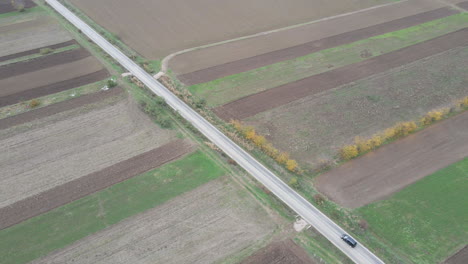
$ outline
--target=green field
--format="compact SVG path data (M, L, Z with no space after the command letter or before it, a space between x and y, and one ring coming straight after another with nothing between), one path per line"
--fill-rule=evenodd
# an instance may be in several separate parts
M200 98L205 98L209 106L218 106L243 97L327 71L340 67L365 60L372 57L387 53L425 41L463 28L468 27L468 13L461 13L415 26L348 44L324 50L301 57L252 70L218 79L209 82L188 87L191 93ZM366 57L361 53L366 51Z
M377 202L363 207L357 210L368 221L372 231L395 248L405 252L414 263L438 263L446 258L455 251L468 243L468 216L467 201L468 179L468 158L449 166L421 180L397 193L388 200Z
M32 260L45 255L54 250L62 248L71 243L112 225L124 219L164 203L170 199L195 188L209 181L224 175L225 171L201 152L198 151L184 158L138 176L44 214L33 218L7 229L0 231L0 255L2 264L10 264L26 263Z

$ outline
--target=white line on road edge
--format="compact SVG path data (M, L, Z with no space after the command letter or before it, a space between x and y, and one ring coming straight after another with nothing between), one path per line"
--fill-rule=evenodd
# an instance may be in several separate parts
M101 36L89 26L56 0L46 0L46 2L71 23L79 29L106 52L143 83L152 91L157 95L165 99L169 106L170 106L228 155L281 200L298 214L345 254L356 263L374 263L379 264L385 263L367 249L360 243L356 248L352 248L342 241L340 237L345 231L281 180L269 170L231 140L161 84L134 62Z

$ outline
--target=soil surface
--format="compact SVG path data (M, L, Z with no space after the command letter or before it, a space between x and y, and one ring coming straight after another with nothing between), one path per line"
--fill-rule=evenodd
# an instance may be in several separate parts
M234 254L239 254L253 245L258 244L274 231L276 224L271 219L266 211L248 194L229 181L225 177L210 182L177 197L157 207L132 217L126 219L104 230L89 236L71 245L32 262L36 264L43 263L53 264L58 263L62 264L67 263L81 264L88 263L113 264L126 263L152 264L217 263Z
M176 159L189 152L193 149L193 145L188 142L181 140L177 140L164 145L155 149L115 164L111 166L53 188L41 193L17 202L6 207L0 208L0 230L19 223L23 221L79 199L98 191L138 175Z
M443 168L468 156L468 111L441 122L400 140L382 147L376 151L346 163L316 178L316 188L334 201L348 208L355 208L363 206L369 203L384 199L407 186Z
M465 247L452 256L446 260L443 264L464 264L468 263L468 246L465 246Z
M4 150L0 155L0 208L6 207L24 199L34 196L82 177L105 169L115 164L147 152L174 140L175 136L173 131L159 128L144 114L139 110L137 105L131 100L116 98L110 106L108 100L103 101L101 105L96 105L92 108L85 106L6 129L0 130L0 144Z
M162 0L158 1L136 0L131 1L125 0L71 0L71 2L86 13L89 17L112 32L117 34L125 43L148 59L161 59L173 52L236 38L265 31L284 27L335 15L358 10L368 7L391 2L387 0L355 0L351 1L331 0L301 0L275 1L273 5L270 0L261 0L253 1L249 0L227 1L205 0Z
M447 7L438 9L376 25L336 35L330 37L275 51L231 62L178 76L181 81L188 85L199 84L223 77L246 71L283 61L292 59L322 50L334 47L379 35L424 23L433 20L449 16L458 12Z
M468 10L468 1L464 2L458 4L456 5L466 10Z
M113 96L118 96L124 92L123 88L117 87L113 88L108 91L89 94L54 104L44 107L36 109L17 115L5 118L0 120L0 130L8 128L26 123L49 116L53 115L86 105L92 104Z
M46 48L53 49L57 49L77 44L76 40L72 40L68 41L52 45L42 47L26 51L0 57L0 62L1 62L30 55L40 53L40 50Z
M332 18L328 18L297 27L249 38L191 51L176 56L170 60L169 68L179 75L196 71L239 60L246 59L259 55L296 46L341 34L369 27L440 8L446 6L438 1L416 0L410 1L401 1L388 5L381 6Z
M305 97L309 95L315 94L361 79L386 71L399 66L407 64L456 47L468 45L468 29L463 29L458 31L398 50L357 63L346 66L319 74L294 82L274 88L249 96L248 96L213 109L215 113L224 120L239 119L243 119Z
M266 247L262 249L242 262L241 264L300 264L313 264L318 263L311 260L305 251L291 240L285 240L287 241L275 242Z
M0 0L0 14L5 13L16 11L16 10L11 3L11 0ZM24 6L26 8L30 8L36 6L36 4L31 0L23 0Z

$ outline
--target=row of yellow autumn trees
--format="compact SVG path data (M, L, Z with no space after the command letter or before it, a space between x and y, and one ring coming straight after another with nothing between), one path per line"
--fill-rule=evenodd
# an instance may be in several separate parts
M274 159L280 164L284 165L288 170L294 172L298 171L298 163L294 160L290 158L289 153L280 151L275 148L272 144L268 142L264 136L258 134L252 126L247 126L243 125L240 121L236 120L231 120L230 123L243 137L252 143L259 148L266 154Z
M339 153L342 160L349 160L379 147L385 142L404 137L420 128L427 126L435 122L445 118L452 112L456 111L457 108L463 110L468 108L468 96L455 103L454 107L450 108L442 108L437 110L433 110L424 115L419 121L418 123L413 121L407 122L402 122L398 123L394 126L387 129L380 133L374 134L370 139L364 139L360 137L356 137L353 145L346 145L340 149Z

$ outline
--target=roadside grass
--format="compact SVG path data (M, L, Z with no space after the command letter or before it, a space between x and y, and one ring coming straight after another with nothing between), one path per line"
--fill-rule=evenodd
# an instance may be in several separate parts
M303 231L297 235L294 239L295 242L303 248L304 248L309 255L314 258L328 264L350 264L354 263L328 240L316 231L309 229Z
M28 14L42 11L42 10L39 6L35 6L35 7L25 9L23 12L15 11L10 12L6 13L0 14L0 19L5 18L16 16L23 16Z
M0 67L6 65L15 63L28 61L47 56L55 54L80 48L80 46L76 44L75 44L64 47L52 50L50 53L45 54L37 53L9 60L1 62L0 63Z
M240 98L301 79L347 65L359 62L377 56L394 51L440 36L450 33L468 26L468 13L461 13L444 18L435 20L411 27L362 40L352 43L320 51L301 57L286 61L281 62L245 72L225 77L202 84L193 85L188 87L189 91L194 95L200 98L206 98L208 106L218 106Z
M411 185L397 193L387 200L376 202L358 209L357 212L363 215L368 222L372 231L392 246L405 252L414 263L438 263L455 251L468 243L468 215L466 193L468 189L468 158L449 166Z
M16 263L25 263L68 245L73 242L112 225L122 220L159 205L181 194L219 177L225 174L224 170L211 160L203 152L197 151L183 158L98 192L39 216L33 218L9 228L0 231L0 253L3 264Z
M84 95L98 92L106 85L107 79L101 81L90 84L83 86L71 89L57 93L36 98L34 99L40 102L39 106L33 109L28 105L28 101L21 102L16 104L7 106L0 108L0 120L9 117L24 113L33 110L48 106L57 103L72 99L77 98Z

